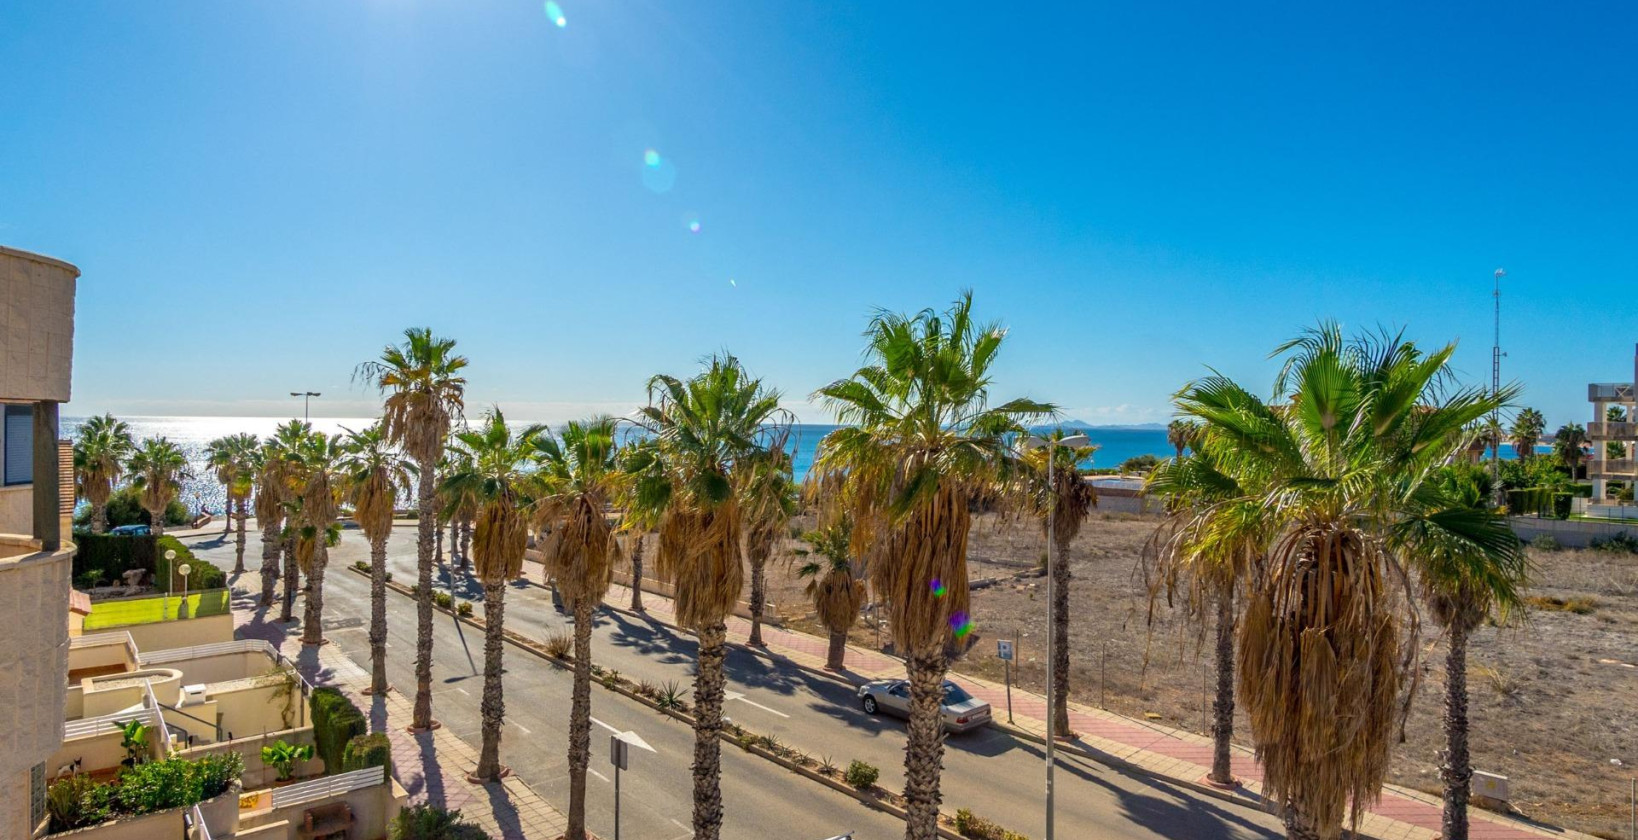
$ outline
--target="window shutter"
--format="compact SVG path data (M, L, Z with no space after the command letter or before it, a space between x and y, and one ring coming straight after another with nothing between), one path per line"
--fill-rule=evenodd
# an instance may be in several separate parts
M33 474L33 438L32 406L6 405L4 415L4 470L3 483L7 486L32 483Z

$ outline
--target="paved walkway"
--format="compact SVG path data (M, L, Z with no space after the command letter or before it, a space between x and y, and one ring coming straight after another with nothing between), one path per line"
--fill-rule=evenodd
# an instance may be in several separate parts
M1130 718L1108 711L1070 703L1071 728L1078 736L1066 744L1096 760L1127 765L1143 772L1257 807L1262 804L1261 768L1250 749L1236 745L1231 767L1243 786L1230 795L1205 787L1214 749L1210 737ZM1438 836L1442 821L1442 802L1438 797L1391 785L1360 823L1361 834L1381 840L1429 840ZM829 646L826 639L765 624L762 631L766 649L761 653L812 670L822 670ZM1470 810L1470 840L1533 840L1546 837L1594 839L1587 835L1559 828L1542 828L1475 808ZM850 645L845 653L843 678L857 682L905 676L903 661L879 652ZM1047 705L1044 696L1012 688L1013 726L1028 737L1044 741ZM1007 707L1005 686L952 672L948 677L999 711ZM674 624L673 604L668 598L645 591L643 601L646 613L656 620ZM630 603L630 588L615 584L604 603L622 610ZM748 638L750 621L732 616L727 623L730 641Z
M266 620L248 592L259 593L259 574L253 569L235 584L234 614L237 637L263 639L274 645L312 684L338 687L370 718L372 731L385 731L392 743L393 774L415 803L426 802L461 811L463 816L499 839L552 840L561 836L566 826L564 816L515 776L496 784L473 784L465 776L477 765L477 749L445 729L416 735L405 731L412 718L413 697L396 690L381 698L361 694L369 683L369 672L330 643L315 650L301 645L295 624L279 624L275 606Z

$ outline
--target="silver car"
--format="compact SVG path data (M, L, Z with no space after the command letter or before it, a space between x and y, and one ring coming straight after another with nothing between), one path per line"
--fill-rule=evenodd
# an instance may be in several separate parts
M989 704L975 698L953 682L946 680L943 684L944 694L941 709L945 731L961 732L987 725L991 719L991 708ZM907 680L880 680L860 686L857 692L864 710L870 714L889 713L908 718L910 707L910 688Z

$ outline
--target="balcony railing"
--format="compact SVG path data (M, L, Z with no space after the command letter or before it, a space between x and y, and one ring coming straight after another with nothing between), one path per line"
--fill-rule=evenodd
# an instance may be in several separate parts
M1620 459L1592 460L1587 461L1589 477L1600 478L1630 478L1634 476L1635 468L1638 464L1633 458Z
M1630 422L1607 421L1589 422L1586 427L1589 438L1595 440L1631 440L1638 437L1638 423Z
M1634 383L1594 383L1588 385L1588 401L1634 401Z

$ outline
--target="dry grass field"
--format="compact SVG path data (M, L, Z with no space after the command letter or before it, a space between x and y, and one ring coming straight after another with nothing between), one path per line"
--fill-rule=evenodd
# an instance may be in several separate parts
M1478 631L1468 654L1474 767L1511 777L1514 809L1531 818L1612 838L1626 836L1629 782L1638 772L1638 555L1588 551L1531 552L1537 570L1529 594L1536 605L1522 621ZM1072 689L1078 700L1135 716L1153 714L1178 727L1204 732L1209 646L1200 647L1197 628L1161 603L1152 626L1148 621L1148 596L1139 565L1141 550L1158 523L1158 518L1095 512L1072 549ZM1039 691L1044 683L1045 579L1025 576L973 592L977 640L959 669L1000 680L993 639L1016 636L1021 643L1019 679ZM1445 648L1437 628L1423 624L1420 688L1406 727L1406 742L1395 747L1393 782L1436 792ZM980 517L970 551L971 580L1028 574L1043 561L1044 544L1037 529L999 527L995 517ZM770 567L770 599L787 622L804 629L817 630L791 563ZM874 631L862 621L853 634L858 643L871 644Z

